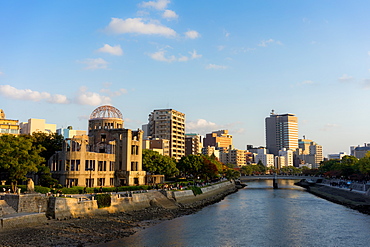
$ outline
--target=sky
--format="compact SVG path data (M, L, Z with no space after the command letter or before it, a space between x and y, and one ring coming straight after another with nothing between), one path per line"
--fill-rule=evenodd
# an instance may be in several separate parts
M299 138L306 137L323 146L324 154L343 152L349 153L349 147L370 142L369 133L370 114L366 110L370 103L370 1L322 0L303 1L291 0L219 0L186 1L173 0L139 1L134 0L24 1L0 1L0 109L4 110L7 118L24 122L31 118L40 118L60 128L70 126L76 129L87 130L89 116L96 107L110 103L123 113L126 128L137 129L147 123L149 113L155 109L174 109L186 114L186 132L203 134L222 129L228 129L236 149L246 149L246 145L265 146L265 120L273 109L278 114L292 113L299 119Z

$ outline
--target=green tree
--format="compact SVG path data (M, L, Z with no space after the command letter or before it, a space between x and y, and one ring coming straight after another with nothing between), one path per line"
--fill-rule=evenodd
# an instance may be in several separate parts
M160 175L165 175L166 177L170 177L174 176L178 173L178 169L176 167L176 163L171 157L165 156L162 155L155 151L146 149L143 149L142 156L143 170L144 170L153 174Z
M31 136L27 136L23 135L19 136L11 135L2 135L0 138L0 170L8 175L8 179L11 183L13 191L14 191L18 181L23 181L27 179L26 177L27 173L32 172L37 172L37 166L44 162L44 158L39 155L45 148L40 145L33 145Z
M267 168L265 167L261 160L259 160L256 166L258 167L256 167L257 169L256 170L261 173L265 173Z
M178 161L177 166L178 170L186 177L191 177L191 176L195 178L201 175L201 170L203 165L203 161L201 157L198 155L191 155L184 156Z
M225 173L225 177L229 180L234 180L240 177L240 172L230 168L228 168Z
M367 152L364 157L359 160L358 163L359 168L360 172L364 174L367 177L369 177L370 173L370 152Z
M247 166L242 166L241 169L241 173L244 175L248 175L248 176L252 174L253 173L253 169L252 165L245 165Z
M35 174L38 176L39 184L43 186L47 187L55 185L58 181L55 179L53 179L48 164L48 162L52 155L57 151L61 151L64 139L63 136L56 133L52 133L34 132L32 135L33 145L36 146L41 145L45 149L39 154L46 160L42 164L38 165L38 172Z
M33 133L32 134L33 140L33 144L37 146L37 145L41 145L45 148L40 154L45 160L46 164L51 157L57 151L61 151L64 139L63 136L56 133L49 133L51 134L39 132L35 132Z

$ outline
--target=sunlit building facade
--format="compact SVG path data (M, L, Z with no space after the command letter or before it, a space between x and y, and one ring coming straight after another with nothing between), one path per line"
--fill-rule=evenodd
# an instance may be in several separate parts
M185 114L175 110L171 109L158 109L160 110L155 110L149 114L147 130L148 132L147 136L149 136L154 139L164 139L169 140L169 156L178 160L185 155Z
M265 119L266 141L266 147L270 153L275 155L275 156L279 155L279 150L283 150L284 147L287 150L293 150L295 151L298 147L298 118L293 114L286 114L276 115L273 110L268 118Z
M4 134L8 134L17 135L20 133L19 126L19 121L17 120L6 119L6 117L4 112L1 108L0 111L0 135Z

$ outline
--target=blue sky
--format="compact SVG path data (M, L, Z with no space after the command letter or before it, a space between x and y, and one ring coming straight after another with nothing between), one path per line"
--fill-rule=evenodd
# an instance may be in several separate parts
M48 123L56 123L58 128L71 125L76 129L87 129L87 120L90 114L98 105L111 104L123 112L126 128L137 129L147 122L148 114L155 109L170 108L186 113L187 132L204 134L221 129L227 129L234 136L235 148L245 149L246 144L265 145L264 120L273 108L278 114L295 113L299 119L299 135L313 140L322 145L325 154L349 150L349 146L369 142L369 128L370 116L366 110L370 100L370 28L370 1L295 1L248 1L244 0L226 1L203 0L199 1L160 0L152 1L82 1L0 1L0 106L5 112L7 118L25 121L30 118L45 118Z

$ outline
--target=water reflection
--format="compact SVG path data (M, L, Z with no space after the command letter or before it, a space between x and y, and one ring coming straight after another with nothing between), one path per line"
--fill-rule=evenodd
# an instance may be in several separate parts
M272 181L261 180L248 183L248 187L234 194L230 195L222 201L218 203L205 208L196 214L167 221L139 232L131 237L100 246L367 246L370 239L367 231L370 227L370 217L339 205L323 200L308 193L299 187L293 185L294 181L284 180L279 181L279 190L272 190Z

